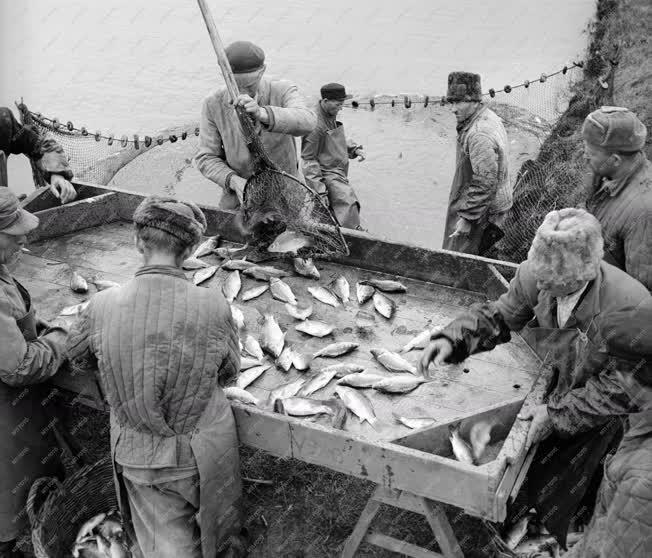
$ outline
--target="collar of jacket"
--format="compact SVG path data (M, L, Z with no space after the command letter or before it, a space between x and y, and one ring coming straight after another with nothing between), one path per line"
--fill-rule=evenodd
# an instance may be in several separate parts
M2 264L1 266L0 264L0 281L12 285L14 284L14 281L6 265Z
M652 433L652 409L649 409L636 413L628 415L629 428L623 437L627 438L632 438L647 435Z
M457 125L457 132L461 135L467 131L470 127L479 117L484 111L487 107L481 102L476 110L476 111L465 120Z
M187 280L185 274L182 270L178 268L173 266L155 265L151 265L147 266L144 266L137 270L135 274L136 277L143 275L150 274L169 275L175 277L181 278Z
M598 193L605 193L612 197L616 197L638 174L644 167L647 159L643 153L639 152L637 156L637 160L628 174L618 179L614 180L604 179L601 187Z
M328 114L324 109L320 99L317 103L317 108L316 108L319 119L320 118L328 125L334 128L341 124L341 122L337 121L337 118Z

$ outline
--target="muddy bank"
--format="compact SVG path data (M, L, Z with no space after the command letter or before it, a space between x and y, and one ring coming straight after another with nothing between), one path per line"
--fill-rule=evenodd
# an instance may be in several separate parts
M497 247L494 257L515 262L523 261L538 225L549 210L576 205L584 202L583 181L585 170L582 158L581 125L588 114L603 105L625 106L633 110L646 125L648 130L652 129L652 110L649 105L652 95L652 50L650 37L652 30L652 4L647 0L598 0L596 18L590 27L590 39L583 67L583 76L574 86L568 109L557 122L542 146L537 158L526 162L520 169L516 182L513 210L507 225L505 238ZM652 138L648 135L646 149L649 158L652 154Z

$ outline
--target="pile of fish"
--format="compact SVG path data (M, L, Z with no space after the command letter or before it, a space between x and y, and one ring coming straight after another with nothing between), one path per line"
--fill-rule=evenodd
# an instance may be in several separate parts
M468 442L463 438L460 432L459 425L454 426L450 425L449 428L451 446L456 459L462 462L474 465L479 464L491 439L491 431L494 425L487 421L479 421L470 428Z
M122 519L118 510L112 510L107 513L98 514L83 524L79 531L71 552L74 558L126 558L131 557L122 523Z

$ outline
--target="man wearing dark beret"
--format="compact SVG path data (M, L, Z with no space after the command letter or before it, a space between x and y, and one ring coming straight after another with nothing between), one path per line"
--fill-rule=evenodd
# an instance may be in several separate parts
M254 120L263 145L270 158L279 168L303 181L299 165L295 137L301 137L310 133L316 125L316 115L307 106L296 86L289 81L265 77L265 57L261 48L248 41L237 41L226 47L226 53L240 92L236 105L242 106ZM200 143L195 162L201 173L207 178L218 184L224 190L219 206L224 209L235 209L241 206L245 182L254 173L252 157L244 140L240 124L227 90L223 87L203 100L200 121Z
M605 257L607 261L630 274L652 291L652 164L643 152L647 134L646 127L633 112L625 108L604 106L586 116L582 131L585 149L585 157L589 171L589 181L587 209L597 217L602 226L605 243Z
M628 416L628 428L615 454L606 460L604 475L593 518L582 539L564 556L568 558L647 558L652 556L652 299L648 299L635 308L607 314L601 320L602 335L606 340L606 347L612 358L608 366L614 369L637 411Z
M344 101L352 96L346 94L345 87L337 83L328 83L320 89L321 98L315 109L318 119L317 125L311 134L303 138L301 155L303 171L308 185L321 195L323 199L332 209L341 227L360 229L360 204L356 194L348 180L349 159L365 160L363 147L346 138L343 125L336 118L342 108Z
M135 210L136 246L145 263L129 283L96 294L71 330L66 345L74 367L97 369L111 412L111 444L121 508L131 519L140 550L145 558L213 558L238 541L241 487L237 436L232 412L221 386L238 372L240 360L237 335L228 303L219 291L195 286L187 280L181 266L205 233L206 220L196 204L151 195Z
M504 234L502 230L508 211L512 205L512 187L509 176L508 157L508 139L502 122L498 116L482 103L480 75L468 72L452 72L448 77L448 90L446 100L452 104L452 110L457 120L457 146L456 169L451 189L443 242L443 249L479 255L483 255Z

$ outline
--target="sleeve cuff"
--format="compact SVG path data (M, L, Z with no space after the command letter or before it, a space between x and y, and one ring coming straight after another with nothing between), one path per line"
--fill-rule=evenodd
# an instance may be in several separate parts
M264 106L263 108L267 113L269 120L269 122L265 125L264 125L270 132L273 131L275 124L275 118L273 110L270 106Z

